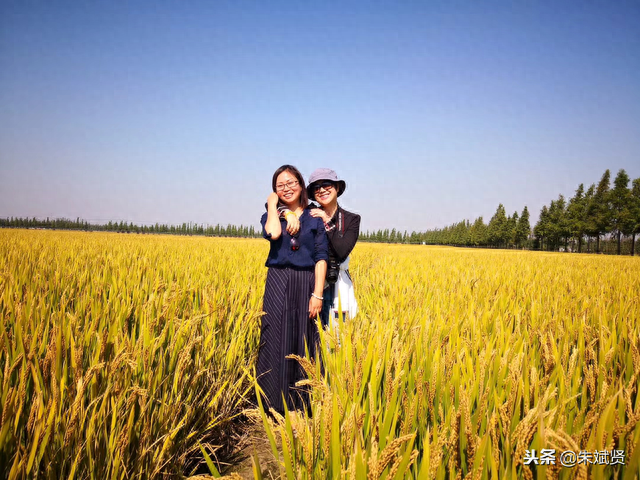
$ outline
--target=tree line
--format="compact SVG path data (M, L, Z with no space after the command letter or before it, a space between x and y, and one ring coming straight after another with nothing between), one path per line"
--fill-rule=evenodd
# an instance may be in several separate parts
M9 217L11 218L0 218L0 227L15 228L48 229L57 229L91 231L102 231L123 233L152 234L195 235L227 237L243 237L248 238L261 237L261 232L256 230L253 226L237 226L229 224L225 226L218 224L214 226L190 223L184 223L180 225L155 224L151 225L136 225L132 222L116 222L110 221L104 224L90 223L79 218L74 221L66 218L47 219Z
M630 179L623 168L618 173L611 189L610 180L610 170L606 170L598 184L592 184L585 190L584 184L579 185L573 197L567 201L563 195L542 207L539 219L532 231L529 222L530 215L526 205L519 216L517 211L508 217L504 207L501 203L487 225L481 216L474 221L464 220L446 227L411 233L388 229L361 233L361 241L392 243L412 243L477 247L522 248L552 251L562 251L608 253L628 253L634 256L636 236L640 233L640 178L634 179L629 187Z
M533 232L540 248L546 250L560 250L582 252L586 247L586 251L592 251L592 243L595 243L595 253L602 253L602 239L608 239L608 243L615 243L617 255L621 255L623 240L627 240L629 254L635 255L635 238L640 232L640 178L635 178L629 188L630 178L622 168L617 174L612 189L610 183L611 174L609 170L605 171L597 185L592 183L585 191L584 183L579 185L573 197L567 201L562 194L548 206L542 206L539 220L535 226Z
M417 244L507 248L514 247L529 247L530 228L528 209L526 205L519 216L516 210L511 216L507 216L504 205L500 204L495 213L487 225L484 221L483 216L479 217L473 222L466 220L441 228L432 229L422 232L399 232L394 229L388 229L362 233L360 237L362 241L390 243L402 243Z

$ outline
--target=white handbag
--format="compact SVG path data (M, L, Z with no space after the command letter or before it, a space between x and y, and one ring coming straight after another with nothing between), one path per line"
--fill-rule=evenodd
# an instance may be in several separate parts
M334 286L334 301L331 309L331 313L330 317L333 319L337 318L338 312L343 311L344 321L347 317L352 319L356 316L358 309L353 284L349 275L348 270L349 262L350 258L348 257L341 264L338 274L338 278Z

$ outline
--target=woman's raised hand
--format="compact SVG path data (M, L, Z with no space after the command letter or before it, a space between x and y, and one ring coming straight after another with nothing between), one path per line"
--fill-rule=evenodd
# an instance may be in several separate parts
M268 207L277 208L278 203L279 199L278 195L274 192L272 192L268 197L267 201L267 205Z

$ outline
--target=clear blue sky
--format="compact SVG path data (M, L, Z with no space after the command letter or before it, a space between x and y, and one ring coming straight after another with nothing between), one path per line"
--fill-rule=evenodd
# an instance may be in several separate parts
M535 221L541 207L561 193L570 197L579 183L596 183L605 169L626 169L631 178L640 177L640 1L461 2L451 1L397 2L193 2L0 1L0 216L79 217L93 221L123 220L138 223L227 223L259 225L274 169L287 162L298 166L306 178L317 167L333 167L349 186L340 203L363 216L362 229L395 228L420 231L483 215L487 222L501 201L509 214L528 206Z

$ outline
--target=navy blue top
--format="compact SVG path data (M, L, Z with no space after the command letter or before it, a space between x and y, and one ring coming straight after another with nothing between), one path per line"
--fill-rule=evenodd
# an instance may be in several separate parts
M294 252L291 247L291 236L286 230L287 223L285 219L280 219L282 231L281 236L275 240L271 240L271 235L264 231L268 213L264 213L261 219L263 237L270 240L270 250L265 266L270 267L309 269L313 269L318 261L323 260L328 261L328 241L323 220L312 216L306 208L300 218L300 230L296 236L300 248Z

